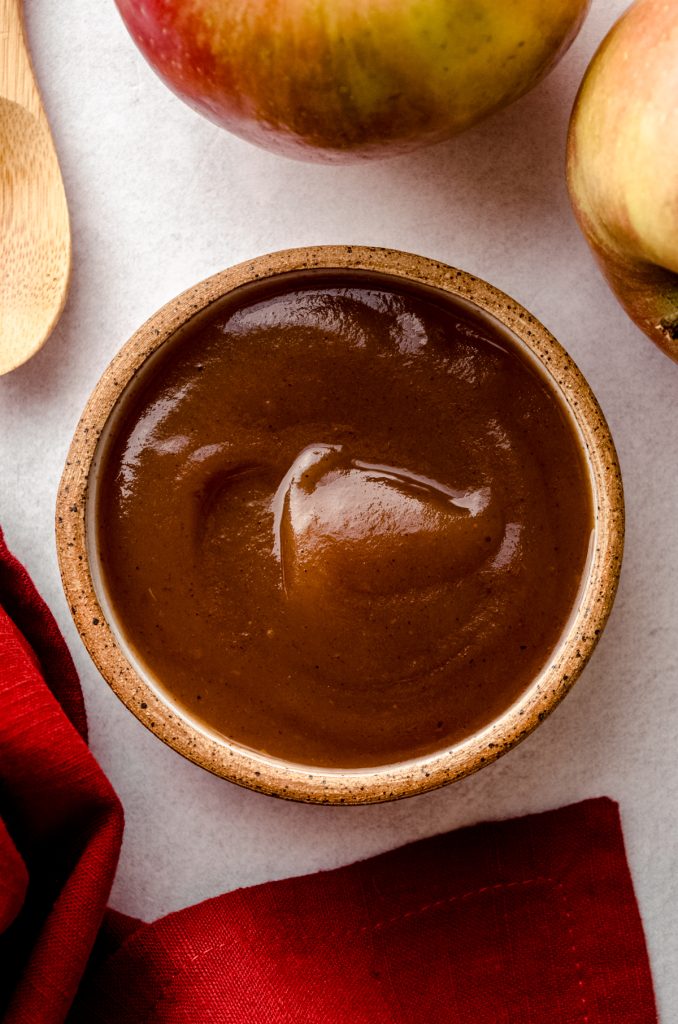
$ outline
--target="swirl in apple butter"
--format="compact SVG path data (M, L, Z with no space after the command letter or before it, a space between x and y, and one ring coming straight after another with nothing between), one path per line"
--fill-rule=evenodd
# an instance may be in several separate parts
M593 518L586 470L574 427L556 394L507 331L459 299L387 277L353 270L288 275L274 283L245 286L198 315L159 351L126 394L104 447L97 487L97 543L110 616L153 680L194 720L248 747L302 764L352 768L392 763L448 746L491 722L517 698L549 660L572 613L588 558Z

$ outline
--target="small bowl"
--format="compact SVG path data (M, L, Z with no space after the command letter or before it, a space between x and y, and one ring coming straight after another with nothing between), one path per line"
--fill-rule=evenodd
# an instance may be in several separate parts
M57 547L64 589L78 630L97 667L116 694L145 726L178 752L213 773L254 790L289 799L328 804L355 804L385 801L421 793L455 781L492 762L527 736L556 706L576 681L592 652L608 618L617 587L623 549L624 511L620 470L610 432L591 389L568 355L542 324L501 291L467 273L422 257L380 248L323 246L277 252L239 265L210 277L169 302L139 329L114 358L94 390L77 427L59 489L56 520ZM331 770L288 763L208 733L175 706L130 661L102 609L93 538L93 500L102 431L125 389L147 359L195 314L241 285L305 269L364 269L427 285L469 301L511 331L521 346L539 361L554 390L561 396L579 430L589 476L594 514L594 542L576 610L553 658L523 694L495 722L449 748L405 762L371 769Z

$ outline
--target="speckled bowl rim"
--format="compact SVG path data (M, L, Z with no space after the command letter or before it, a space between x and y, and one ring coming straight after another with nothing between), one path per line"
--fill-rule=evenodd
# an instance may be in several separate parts
M465 272L424 257L392 250L359 246L316 246L277 252L242 263L206 279L170 301L137 330L111 362L92 393L76 429L59 488L56 510L57 551L64 588L77 629L101 674L129 710L158 737L181 754L216 775L259 792L299 801L345 805L386 801L425 792L460 779L490 763L519 743L556 707L576 681L593 650L609 616L617 588L623 550L624 504L619 464L607 423L585 378L555 338L527 310L493 286ZM580 431L590 474L595 518L595 543L588 578L567 635L550 665L520 698L492 724L455 746L415 760L377 768L341 771L295 765L272 758L202 731L136 672L119 647L97 597L88 559L86 515L90 474L98 439L121 393L147 359L191 317L227 293L247 283L308 269L363 269L420 282L469 301L510 329L536 357L563 397Z

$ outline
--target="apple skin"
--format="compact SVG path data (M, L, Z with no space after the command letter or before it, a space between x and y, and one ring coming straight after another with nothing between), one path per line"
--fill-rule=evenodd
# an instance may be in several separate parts
M629 316L667 354L678 362L678 4L673 0L637 0L612 29L591 61L575 103L568 138L568 183L575 213L608 281Z
M294 158L332 163L393 155L448 138L528 91L554 66L577 34L590 0L142 0L115 0L129 31L151 66L177 95L211 120L253 143Z

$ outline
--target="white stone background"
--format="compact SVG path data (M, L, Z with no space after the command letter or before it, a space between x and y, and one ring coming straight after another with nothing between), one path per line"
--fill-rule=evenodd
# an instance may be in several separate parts
M676 413L678 370L631 325L603 282L571 215L564 180L564 147L568 116L584 69L605 32L625 7L625 0L595 0L581 34L556 70L530 95L449 143L401 158L346 168L301 164L260 151L206 122L176 99L151 72L126 34L112 0L26 0L28 29L39 80L59 151L72 219L74 265L69 303L52 339L29 364L0 380L0 520L11 548L25 562L63 629L82 676L94 752L123 801L128 822L111 904L146 920L238 886L342 864L477 820L523 814L606 793L620 802L629 860L642 912L662 1019L678 1020L678 816L676 605L678 594L678 417ZM511 294L545 323L573 355L602 402L620 453L628 508L627 548L619 595L608 628L586 672L562 707L520 747L483 772L452 787L394 804L348 809L294 805L245 791L202 771L161 744L118 702L92 665L71 621L59 581L52 522L56 489L70 439L89 392L114 353L140 323L182 289L235 262L276 249L316 243L365 243L415 251L469 270Z

